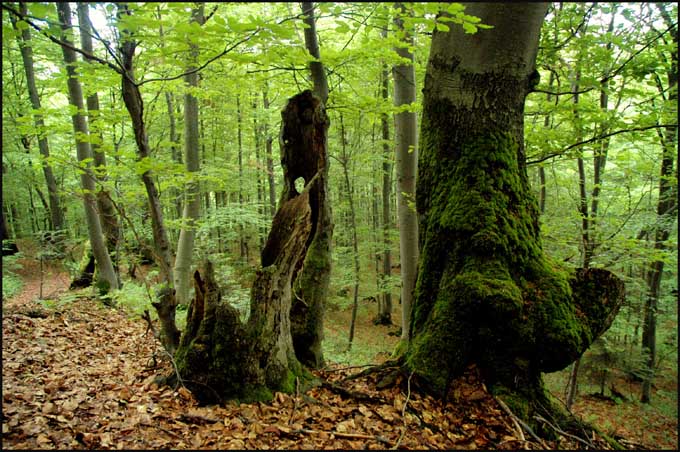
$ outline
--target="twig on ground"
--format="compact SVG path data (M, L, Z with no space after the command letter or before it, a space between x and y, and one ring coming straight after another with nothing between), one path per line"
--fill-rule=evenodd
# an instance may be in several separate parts
M539 444L543 449L550 449L541 438L535 433L531 427L513 413L505 403L498 397L494 397L494 398L505 412L512 418L515 423L521 425L523 429L533 437ZM526 441L523 434L521 434L521 428L520 430L521 438Z
M408 403L410 399L411 393L411 379L414 373L413 370L409 376L407 383L407 397L402 408L401 414L403 419L404 425L402 432L396 444L391 449L397 450L400 445L404 437L407 430L407 420L405 416Z
M373 440L380 442L387 445L391 445L390 441L384 437L379 435L372 435L349 433L345 433L334 431L322 431L303 428L297 429L291 429L278 425L276 427L285 434L299 434L318 435L321 433L326 433L334 436L340 438L352 439Z
M371 396L371 395L356 391L352 391L334 383L324 381L321 386L343 396L349 398L366 401L374 403L388 403L384 398L377 396Z
M585 440L575 435L566 432L554 425L542 416L534 416L534 418L540 422L544 422L545 423L558 433L562 435L573 439L592 448L596 448L594 444L589 440Z
M336 368L335 369L325 368L322 369L323 372L337 372L345 370L353 369L358 368L374 367L377 365L375 364L366 364L364 365L348 366L344 367Z

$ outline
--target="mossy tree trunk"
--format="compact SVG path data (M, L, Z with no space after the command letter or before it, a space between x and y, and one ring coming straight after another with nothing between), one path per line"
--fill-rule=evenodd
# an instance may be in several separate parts
M295 391L295 378L302 375L303 370L294 348L291 330L291 304L296 297L293 283L308 261L315 223L321 215L318 210L320 189L325 189L326 128L328 123L323 104L308 90L290 99L282 114L283 120L281 135L282 164L284 171L284 189L268 238L261 255L261 268L257 271L251 294L250 315L246 322L241 321L237 311L226 302L222 302L212 274L211 266L207 264L202 278L197 271L194 275L195 296L189 308L187 326L175 358L181 378L202 403L212 403L233 398L241 400L265 400L271 398L273 391ZM304 178L305 188L300 194L295 187L295 180Z
M325 112L325 105L310 91L303 91L292 106L283 112L283 129L280 137L282 153L281 161L284 177L281 203L295 193L295 180L301 176L306 183L317 174L317 182L310 188L311 229L306 256L302 267L295 277L293 304L291 312L291 324L293 341L296 355L302 364L312 368L320 368L324 363L322 350L323 330L323 315L330 282L333 227L330 199L328 192L328 169L327 130L330 124Z
M410 328L412 339L405 353L405 363L434 391L445 396L450 380L474 362L480 369L493 393L502 396L518 415L527 419L542 406L552 407L541 381L541 373L562 369L579 357L596 338L610 326L623 298L623 282L605 270L582 269L571 275L561 270L544 255L539 234L538 206L528 183L523 146L523 114L525 98L537 81L534 66L540 29L548 4L496 4L476 3L467 5L466 12L495 27L472 36L456 28L447 33L435 31L425 81L416 205L420 216L421 253Z

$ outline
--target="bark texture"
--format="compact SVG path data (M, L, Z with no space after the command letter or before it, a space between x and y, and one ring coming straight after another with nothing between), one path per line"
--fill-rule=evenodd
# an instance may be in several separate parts
M200 190L199 183L192 176L185 186L185 195L182 227L179 236L174 271L174 280L178 304L188 305L189 301L190 283L191 278L190 274L196 228L196 222L200 216ZM184 96L184 140L186 171L191 174L199 172L199 112L198 99L188 90ZM187 67L187 71L195 69L199 51L197 43L189 42L189 63ZM202 25L204 21L204 3L200 2L192 11L192 22ZM184 79L187 89L196 88L198 84L198 72L185 75Z
M289 105L282 113L283 124L280 136L280 144L282 151L281 163L284 175L280 205L296 194L295 182L299 177L303 178L306 184L316 175L317 179L310 189L311 223L311 231L308 241L308 249L301 270L295 274L293 305L291 311L291 324L293 341L296 355L302 364L314 368L322 367L324 362L322 350L324 308L330 282L331 264L331 247L333 228L330 200L328 193L328 168L327 131L329 123L324 104L307 89L289 101Z
M435 32L425 81L417 196L422 248L411 323L411 341L405 355L406 366L417 373L433 391L445 395L451 379L473 363L479 366L492 392L503 397L515 413L535 424L531 415L542 406L552 407L542 384L541 373L563 369L581 355L593 341L609 327L624 297L623 282L606 270L584 269L570 275L544 256L539 234L538 207L528 182L523 147L523 114L525 97L537 82L534 67L540 29L548 4L467 4L466 12L495 27L491 33L483 30L472 36L455 29L448 33Z
M244 322L240 319L237 311L226 302L221 301L219 289L215 283L210 263L205 265L203 277L197 271L194 275L195 296L189 308L187 326L175 358L182 379L202 403L212 403L234 398L241 400L266 400L271 398L274 391L291 392L295 390L295 378L302 376L303 371L293 346L290 313L293 295L293 281L303 266L310 246L316 207L315 200L324 168L318 168L318 153L325 150L325 129L327 121L322 104L308 90L290 99L282 114L283 120L281 139L285 187L266 243L261 254L261 268L257 271L251 294L250 317ZM305 178L306 188L300 193L296 190L294 182L299 176Z
M100 109L98 95L95 91L86 96L86 101L90 132L97 135L98 140L92 140L91 145L95 168L95 175L98 181L96 198L103 232L106 238L107 249L112 256L115 270L119 274L118 263L118 249L120 233L120 227L113 203L108 192L101 184L107 181L106 160L106 155L100 144L104 142L101 130L97 124ZM84 51L90 54L94 54L89 15L89 7L87 3L77 3L78 20L80 29L81 45Z
M415 199L418 155L417 148L417 119L415 111L402 111L394 115L395 130L397 196L397 210L400 240L400 267L402 283L401 291L402 311L402 340L408 341L413 293L417 275L418 251L418 221L415 206ZM405 33L402 43L395 49L398 55L407 60L407 64L401 64L393 66L394 90L394 105L398 107L416 102L416 86L414 56L408 46L414 46L414 37L405 31L402 18L398 17L394 21L397 32ZM397 4L403 15L407 12L403 4Z
M86 138L90 134L86 118L82 113L84 109L82 89L75 70L77 60L75 51L62 45L63 54L68 74L67 82L69 97L69 103L77 108L77 111L72 117L78 160L84 167L81 176L81 185L84 191L83 197L84 207L90 241L97 265L99 271L97 281L99 292L104 294L119 287L118 279L105 243L99 216L97 210L94 195L95 191L95 184L90 162L88 161L92 156L90 145ZM71 11L68 3L59 3L57 7L63 35L62 39L72 45L71 17Z
M43 117L40 112L41 108L41 103L35 81L35 74L33 62L33 53L31 43L31 36L29 28L27 26L21 30L21 34L17 38L19 42L26 78L26 83L32 107L35 110L34 115L34 122L38 136L38 140L39 150L42 157L41 163L48 191L51 222L52 228L56 231L63 230L65 226L64 216L59 197L57 183L51 167L49 163L49 146L44 129L45 129ZM27 6L24 1L19 4L20 13L24 16L28 16ZM16 18L12 13L9 16L15 30L17 31Z
M178 345L174 314L177 302L174 295L173 280L173 257L163 219L162 207L152 172L149 168L141 176L147 193L154 243L154 258L160 269L161 278L165 283L167 290L162 290L158 295L158 302L154 304L156 308L163 327L161 339L166 350L172 354ZM119 50L123 67L122 82L122 97L131 119L136 143L138 160L142 160L152 158L144 118L144 103L137 83L134 76L134 55L137 42L127 31L121 31L122 38ZM127 15L131 14L125 3L119 5L121 13Z

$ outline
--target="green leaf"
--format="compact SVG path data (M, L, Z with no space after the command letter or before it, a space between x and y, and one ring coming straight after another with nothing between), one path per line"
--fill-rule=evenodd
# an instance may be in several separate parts
M463 28L466 34L475 34L477 31L477 27L474 25L468 22L463 22Z

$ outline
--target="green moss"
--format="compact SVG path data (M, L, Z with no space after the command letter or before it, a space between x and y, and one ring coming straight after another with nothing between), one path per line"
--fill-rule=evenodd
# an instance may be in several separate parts
M244 403L265 402L269 402L274 398L274 393L270 389L265 386L259 385L254 386L249 386L244 388L240 395L238 399L239 401Z

